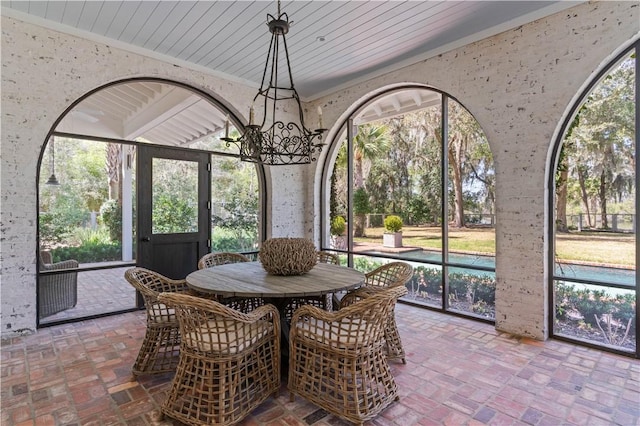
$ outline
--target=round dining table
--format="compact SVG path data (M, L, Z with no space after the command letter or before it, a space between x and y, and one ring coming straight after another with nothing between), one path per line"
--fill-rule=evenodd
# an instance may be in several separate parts
M273 304L279 310L282 338L282 354L283 368L287 369L288 357L289 326L285 313L286 307L291 299L317 296L321 296L360 287L365 281L364 273L351 268L325 263L318 263L308 272L302 275L282 276L268 274L260 262L240 262L215 266L195 271L186 276L186 284L195 291L217 295L223 298L237 297L244 298L263 298L265 302Z
M186 278L187 285L193 289L200 292L215 294L224 298L231 297L260 297L268 300L315 296L320 296L359 287L364 283L365 277L364 273L348 267L325 263L318 263L308 272L302 275L282 276L268 274L259 262L239 262L206 268L190 273Z

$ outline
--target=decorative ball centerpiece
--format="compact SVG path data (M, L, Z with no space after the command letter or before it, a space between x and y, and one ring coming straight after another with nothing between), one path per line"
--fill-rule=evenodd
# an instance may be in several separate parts
M317 256L315 246L311 240L303 238L272 238L267 240L263 243L259 253L259 258L263 267L269 274L286 276L293 275L302 275L311 270L317 264Z

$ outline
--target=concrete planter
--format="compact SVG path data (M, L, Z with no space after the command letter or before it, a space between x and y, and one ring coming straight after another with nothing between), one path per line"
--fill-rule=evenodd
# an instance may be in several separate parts
M397 232L393 233L384 233L383 236L383 246L386 247L397 248L402 247L402 232Z

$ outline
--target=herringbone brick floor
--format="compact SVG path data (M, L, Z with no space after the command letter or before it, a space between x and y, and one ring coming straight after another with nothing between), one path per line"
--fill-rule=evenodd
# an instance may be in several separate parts
M402 397L368 425L620 425L627 426L640 425L640 361L556 341L538 342L498 332L490 325L400 304L396 313L401 334L408 356L406 365L396 362L391 363ZM159 421L159 408L169 387L171 374L133 379L130 370L145 331L145 313L137 312L42 329L33 335L3 340L1 355L1 423L6 426L29 425L134 425L178 424L167 420ZM345 424L298 397L290 404L284 380L279 398L267 400L244 421L242 425L341 425Z

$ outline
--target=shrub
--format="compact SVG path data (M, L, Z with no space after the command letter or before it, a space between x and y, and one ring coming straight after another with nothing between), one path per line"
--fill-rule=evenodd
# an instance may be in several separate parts
M369 196L367 192L364 188L359 188L354 191L353 198L353 202L354 214L359 215L364 215L370 213L371 208L370 207Z
M418 266L415 270L414 276L409 281L408 285L413 285L418 292L425 292L431 294L437 294L441 293L442 274L440 269Z
M70 247L61 247L53 249L51 251L53 261L56 262L72 259L76 260L80 263L89 263L109 261L120 260L122 255L120 242L103 243L99 242L87 242L80 246Z
M109 231L105 226L100 226L96 229L86 228L85 227L77 228L70 233L69 241L69 245L80 246L87 244L89 245L104 244L109 244L112 242Z
M402 229L403 223L402 219L398 216L394 215L388 215L384 220L384 227L387 232L394 233L398 232Z
M600 290L584 288L577 288L573 285L567 284L563 282L559 282L556 286L556 296L555 309L556 319L563 320L567 318L567 312L573 310L578 312L587 326L598 327L596 317L601 318L609 315L622 325L626 325L635 315L635 306L636 302L635 295L631 293L627 294L618 294L613 296L608 294L606 290ZM632 320L630 327L632 331L636 327Z
M449 274L449 289L450 297L464 299L468 295L472 296L470 302L485 310L489 306L495 305L495 279L490 275L479 273L456 273ZM419 293L425 293L433 295L440 295L442 292L442 270L435 268L416 266L414 276L407 284L408 288Z
M187 200L174 194L162 193L154 197L152 215L153 233L176 233L193 232L198 229L198 225L197 221L198 217L197 206L192 203L191 200Z
M343 235L346 229L346 222L343 216L337 216L332 219L330 227L330 232L332 236L339 236Z
M49 204L45 203L47 197L43 193L43 199L41 203L43 210L40 214L39 222L40 228L40 241L42 246L52 246L58 244L65 244L69 235L75 228L80 226L88 220L89 212L84 206L83 200L76 191L56 191L55 197L49 196Z
M382 262L366 257L355 257L354 260L354 269L360 271L369 272L381 266Z
M218 251L239 252L252 251L256 249L255 245L256 239L255 233L227 227L218 226L214 228L212 238L212 251Z
M118 200L108 200L100 207L100 215L102 223L108 228L111 241L116 242L121 241L122 231L122 212L121 207L117 201Z

